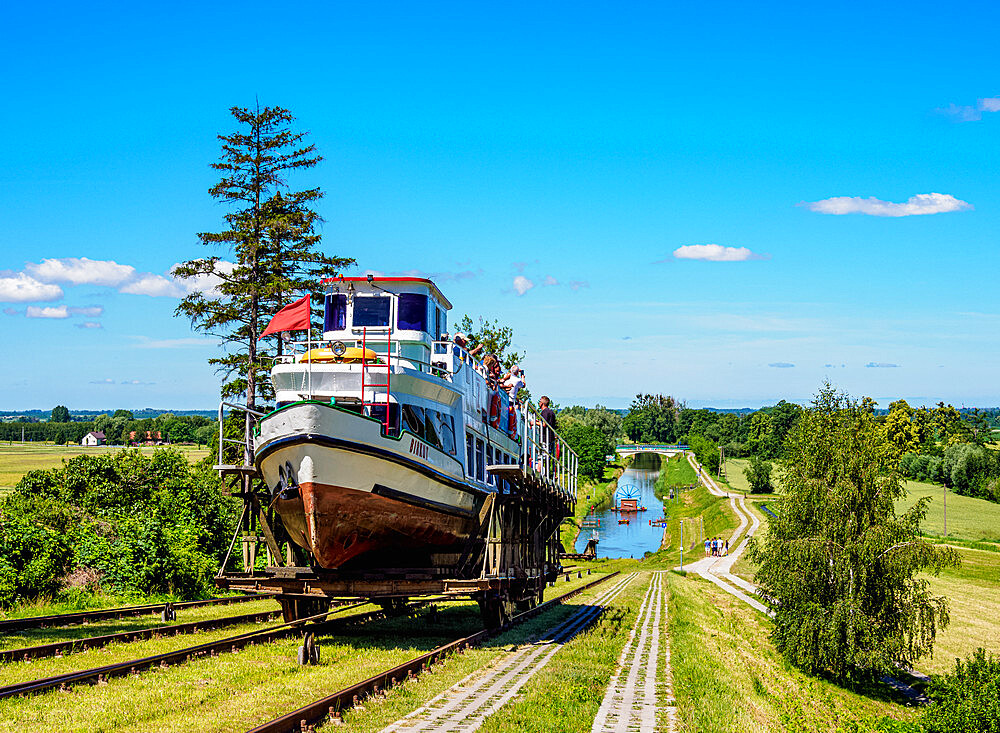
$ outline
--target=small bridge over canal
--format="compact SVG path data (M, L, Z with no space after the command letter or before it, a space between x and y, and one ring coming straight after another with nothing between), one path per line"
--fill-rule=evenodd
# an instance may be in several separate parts
M670 457L690 449L689 446L681 444L672 445L658 444L628 444L616 446L615 450L621 457L650 453Z

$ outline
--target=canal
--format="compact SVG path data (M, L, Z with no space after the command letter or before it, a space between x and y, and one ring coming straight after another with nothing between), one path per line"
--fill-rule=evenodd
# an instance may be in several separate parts
M660 457L656 455L638 455L619 478L615 497L611 505L595 514L599 522L597 553L598 557L623 558L633 557L640 558L648 551L653 552L659 549L664 528L649 526L649 520L664 517L663 504L655 497L654 486L659 475ZM618 513L611 510L624 498L638 498L638 506L646 507L646 511ZM595 529L583 528L574 547L576 552L583 552ZM619 519L629 519L629 524L619 524Z

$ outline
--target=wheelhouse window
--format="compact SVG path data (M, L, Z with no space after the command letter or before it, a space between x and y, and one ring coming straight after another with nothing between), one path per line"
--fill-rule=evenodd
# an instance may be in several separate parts
M466 469L466 474L471 478L475 473L475 456L474 439L471 433L466 433L466 456L467 460Z
M389 327L390 298L386 296L359 296L354 298L353 321L353 327Z
M410 404L402 404L403 430L407 430L417 436L424 437L425 433L425 428L424 409Z
M443 451L451 455L456 455L456 442L452 415L445 413L437 413L439 433Z
M397 329L404 330L427 331L428 298L425 294L403 293L398 296Z
M347 302L346 295L342 293L336 293L332 294L327 294L325 298L324 331L338 331L346 329L347 317Z

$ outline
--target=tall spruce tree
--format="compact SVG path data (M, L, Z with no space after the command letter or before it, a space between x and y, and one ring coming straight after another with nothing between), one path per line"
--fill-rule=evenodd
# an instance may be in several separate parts
M225 377L221 395L226 398L243 396L249 409L274 397L267 375L267 358L275 353L258 345L258 337L272 316L295 297L318 291L320 279L337 275L353 259L325 255L317 249L321 238L315 228L321 219L311 208L323 195L319 188L290 192L286 177L292 171L314 167L322 160L314 145L305 143L306 132L292 131L293 116L286 108L258 106L252 109L233 107L230 111L240 127L236 133L218 136L222 144L221 158L211 166L222 173L222 179L208 191L213 198L229 206L224 231L199 233L198 238L205 246L230 248L234 263L217 256L186 261L172 271L177 278L219 282L212 291L197 291L182 299L175 312L190 317L193 328L221 338L226 354L208 359ZM280 353L280 338L274 337L275 351Z
M898 454L867 403L854 403L827 384L820 390L811 408L805 411L788 437L782 484L784 491L777 518L771 520L765 541L751 544L749 558L760 566L754 579L774 612L773 640L786 659L809 673L851 681L894 670L897 664L908 664L931 651L937 630L949 623L947 599L932 596L922 571L936 571L959 560L952 549L941 549L921 539L919 526L926 513L928 498L920 499L898 517L893 502L905 493L898 470Z

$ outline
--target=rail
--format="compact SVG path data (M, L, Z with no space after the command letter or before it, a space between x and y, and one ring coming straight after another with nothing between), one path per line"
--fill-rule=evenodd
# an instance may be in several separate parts
M342 629L352 624L363 623L387 617L387 612L380 609L323 621L330 614L368 605L362 602L275 626L252 631L218 640L155 655L80 671L60 674L44 678L26 681L0 687L0 700L18 696L43 692L54 688L65 689L75 684L94 681L100 683L111 677L128 675L146 669L184 663L200 656L215 655L221 652L233 652L252 644L274 641L308 631L325 632ZM412 614L435 599L417 601L404 610Z
M45 628L88 623L97 620L138 616L163 610L166 604L159 603L104 609L100 609L62 614L28 617L17 619L8 619L0 621L0 633L29 629ZM171 603L172 609L192 608L213 605L226 605L257 600L268 600L271 596L263 595L239 595L241 596L224 597L193 601Z
M218 414L219 438L218 460L217 465L224 466L224 447L226 443L234 443L244 446L245 451L249 449L249 442L252 434L253 418L259 418L264 417L266 413L261 412L247 406L223 401L219 403ZM245 431L243 439L225 438L224 412L226 407L245 414ZM246 460L246 454L243 459Z
M524 473L555 487L574 502L577 495L577 472L579 460L577 455L569 445L544 418L536 406L529 401L521 405L522 467Z
M342 711L355 705L364 697L383 691L424 671L431 665L451 655L480 644L540 614L569 599L617 576L619 572L615 571L513 617L510 621L497 629L485 630L455 640L392 668L254 728L248 733L298 733L308 726L339 718Z

